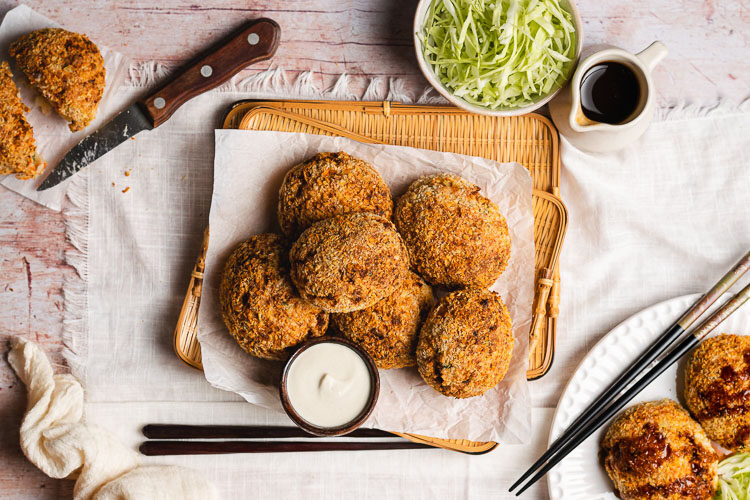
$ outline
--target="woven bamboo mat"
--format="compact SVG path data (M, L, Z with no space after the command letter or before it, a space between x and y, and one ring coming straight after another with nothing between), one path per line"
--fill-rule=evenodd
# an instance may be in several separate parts
M501 162L516 161L529 168L534 184L535 248L535 262L537 274L537 290L534 309L535 313L530 335L529 379L541 377L549 368L553 358L559 300L559 270L557 262L567 224L567 214L559 195L559 156L557 131L545 117L533 114L516 117L490 117L471 114L451 107L403 105L387 102L275 101L240 101L229 108L222 123L223 128L296 132L343 136L363 142L393 144L484 157ZM202 250L193 272L174 336L175 351L182 360L194 367L201 369L200 346L197 341L197 318L209 233L206 229ZM481 443L464 440L443 440L422 436L402 434L408 439L462 452L475 454L488 452L498 444L492 442Z

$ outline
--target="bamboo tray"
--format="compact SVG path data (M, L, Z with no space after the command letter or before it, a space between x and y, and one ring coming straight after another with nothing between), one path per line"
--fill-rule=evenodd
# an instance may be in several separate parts
M549 368L553 359L559 296L559 271L557 263L567 223L566 209L559 197L559 157L557 132L546 118L534 114L517 117L489 117L474 115L454 108L404 105L386 102L273 101L240 101L228 108L222 127L255 130L270 130L344 136L362 142L395 144L485 157L499 161L518 161L530 170L534 183L535 257L538 276L534 318L531 335L533 345L530 354L527 378L534 379L542 376ZM209 232L206 228L201 251L193 272L174 336L175 353L185 362L198 369L202 368L200 346L197 340L197 319ZM407 439L466 453L477 454L490 452L498 443L461 440L443 440L403 433Z

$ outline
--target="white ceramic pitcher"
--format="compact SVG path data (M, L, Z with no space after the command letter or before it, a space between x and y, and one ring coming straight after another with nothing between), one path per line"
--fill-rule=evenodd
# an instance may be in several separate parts
M655 106L655 94L650 71L667 55L667 48L657 40L640 53L634 55L624 50L610 46L591 47L583 51L580 62L568 86L549 104L551 116L560 133L575 147L590 152L606 152L618 150L637 140L646 130L652 119ZM590 68L604 62L619 62L632 70L640 87L640 95L637 107L626 120L618 124L611 124L592 121L584 115L581 106L580 86L582 78Z

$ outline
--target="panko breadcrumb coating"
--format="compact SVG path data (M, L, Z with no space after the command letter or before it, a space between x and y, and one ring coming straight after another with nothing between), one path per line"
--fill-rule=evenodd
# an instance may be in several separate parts
M285 359L289 354L288 350L309 338L324 335L328 325L328 313L300 298L289 277L288 252L282 237L274 234L257 234L239 245L232 253L225 264L220 283L219 294L220 307L223 319L230 333L245 351L255 356L268 359Z
M397 201L394 213L394 221L409 250L412 266L428 283L452 288L465 287L487 288L502 274L510 258L511 244L509 231L505 220L494 203L480 194L479 187L456 175L441 174L422 177L410 185L405 194Z
M368 352L380 369L386 369L407 367L416 365L415 351L420 327L434 303L434 298L431 288L416 274L409 272L403 282L394 292L371 307L350 313L333 314L331 319L337 330L348 339L356 343Z
M417 361L419 373L427 384L448 397L465 398L481 395L496 386L504 377L509 367L514 343L511 318L501 298L494 292L478 289L465 289L453 292L441 299L428 316L421 330L417 350Z
M85 127L95 118L98 104L102 97L105 85L105 71L103 59L97 46L84 35L57 28L45 28L26 34L11 44L10 54L27 77L30 82L63 118L71 122L69 126L71 131L78 131Z
M616 494L622 499L667 499L671 500L686 499L711 499L716 488L718 479L717 473L718 457L703 430L676 402L667 399L659 401L638 404L628 409L612 423L605 435L600 447L600 460L614 484Z
M369 212L388 219L392 216L393 203L390 190L378 172L368 163L343 152L333 153L328 152L319 154L293 167L287 172L279 192L278 211L278 220L283 233L291 237L296 237L313 223L338 215L362 212Z
M0 65L0 175L15 174L18 179L29 179L34 177L38 174L40 162L37 155L32 128L23 114L29 110L20 99L18 89L12 79L12 74L7 62L3 61Z
M699 422L709 437L731 451L750 451L750 337L735 335L721 335L704 341L688 359L685 376L685 397L688 409Z
M302 297L329 312L349 312L369 307L392 293L404 278L408 270L408 254L403 242L390 221L370 213L358 213L334 217L314 224L304 232L292 247L290 254L291 276Z

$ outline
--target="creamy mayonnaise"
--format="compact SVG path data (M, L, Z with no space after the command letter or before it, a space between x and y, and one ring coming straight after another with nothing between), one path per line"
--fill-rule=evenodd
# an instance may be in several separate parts
M318 343L302 351L289 368L286 382L288 398L295 411L305 420L314 426L323 427L337 427L353 421L360 415L369 402L372 384L369 370L365 362L357 352L347 346L336 343Z

